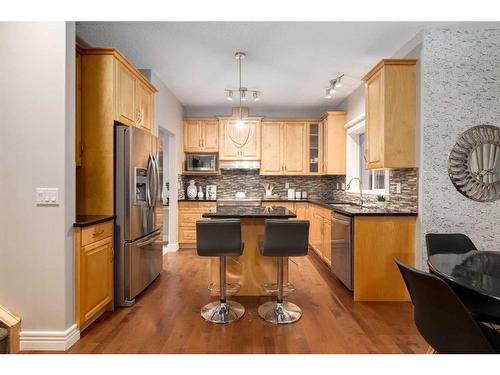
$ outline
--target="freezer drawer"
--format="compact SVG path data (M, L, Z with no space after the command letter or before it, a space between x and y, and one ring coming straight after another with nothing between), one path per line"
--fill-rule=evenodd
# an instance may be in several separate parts
M161 273L162 267L162 231L157 231L152 234L136 241L125 244L125 299L132 300L150 284Z

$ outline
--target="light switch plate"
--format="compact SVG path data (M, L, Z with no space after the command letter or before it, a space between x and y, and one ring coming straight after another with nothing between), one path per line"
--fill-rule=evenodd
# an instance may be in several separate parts
M57 188L36 188L36 196L35 200L37 205L59 205L59 189Z
M289 189L290 185L287 181L285 184L285 189Z
M401 192L401 183L396 183L396 193L400 194Z

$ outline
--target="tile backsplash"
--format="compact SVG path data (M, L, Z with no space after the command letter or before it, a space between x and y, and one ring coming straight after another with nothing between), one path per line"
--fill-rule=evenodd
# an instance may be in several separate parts
M258 170L222 170L220 176L179 176L179 199L184 199L186 195L186 190L190 180L195 180L196 186L201 186L204 193L206 185L217 185L217 198L222 199L234 198L237 192L244 191L248 198L262 198L265 192L262 183L270 183L274 185L274 192L286 197L285 183L289 183L291 188L307 192L308 198L324 200L340 200L357 202L358 194L346 193L342 188L342 183L345 183L345 176L260 176ZM418 169L392 169L389 176L390 194L386 207L390 209L395 209L416 212L418 199L417 191L418 187L417 179ZM397 182L401 183L401 193L396 193L396 186ZM369 201L375 201L374 195L363 196Z

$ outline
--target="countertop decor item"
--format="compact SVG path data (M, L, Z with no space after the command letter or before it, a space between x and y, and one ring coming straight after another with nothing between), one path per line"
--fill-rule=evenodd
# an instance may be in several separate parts
M377 195L376 200L376 206L381 209L385 208L385 204L387 199L385 195Z
M479 125L471 128L461 134L452 149L449 155L448 168L448 173L451 180L456 189L462 194L470 199L480 202L490 202L500 199L500 128L492 125Z
M209 200L216 200L217 198L217 185L207 185L206 188L206 199Z
M188 199L196 199L197 195L197 190L194 179L189 181L189 185L187 188L187 193Z
M262 186L264 187L265 191L265 195L266 197L270 197L274 194L272 192L275 186L270 183L263 183Z
M204 194L202 190L202 188L200 185L198 188L197 198L203 200L204 198Z

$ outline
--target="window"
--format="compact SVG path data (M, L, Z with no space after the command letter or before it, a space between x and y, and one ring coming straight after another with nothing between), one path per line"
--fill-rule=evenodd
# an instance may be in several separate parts
M389 181L388 183L389 174L386 169L370 170L365 170L365 145L366 137L364 121L361 121L347 130L347 169L346 184L353 178L356 177L360 178L362 186L363 193L370 194L381 194L388 195L389 191ZM349 189L350 192L359 192L359 184L358 180L353 180Z

